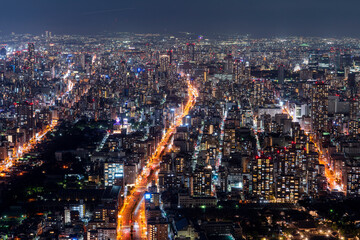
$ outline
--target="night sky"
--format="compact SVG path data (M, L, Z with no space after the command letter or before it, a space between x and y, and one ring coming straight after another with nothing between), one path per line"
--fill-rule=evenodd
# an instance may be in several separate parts
M321 36L340 37L345 36L360 37L360 0L354 0L222 0L105 0L0 0L0 30L3 35L11 32L20 33L32 33L39 34L46 30L51 31L55 34L73 33L88 34L110 31L150 32L171 33L181 31L189 31L201 34L212 33L235 33L244 34L248 33L255 37L274 36Z

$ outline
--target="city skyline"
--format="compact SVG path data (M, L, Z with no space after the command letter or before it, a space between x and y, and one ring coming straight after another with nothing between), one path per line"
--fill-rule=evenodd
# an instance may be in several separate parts
M360 6L360 2L354 0L338 1L333 0L329 1L322 0L316 1L305 0L301 1L286 1L282 0L268 1L261 0L251 1L245 1L227 0L222 2L210 0L188 1L180 2L160 0L151 1L139 0L130 2L109 0L105 1L86 0L70 1L33 1L17 0L17 6L15 10L12 2L8 1L2 4L4 10L0 17L0 34L17 33L31 33L38 34L46 30L59 34L94 34L106 31L110 32L163 33L175 33L181 31L195 32L201 34L231 33L242 34L249 34L254 37L314 36L319 37L360 37L360 34L355 31L360 18L356 11Z
M0 18L0 239L9 240L278 240L360 240L360 98L360 33L356 30L360 21L359 2L353 0L339 1L229 0L135 1L95 0L32 1L17 0L2 3Z

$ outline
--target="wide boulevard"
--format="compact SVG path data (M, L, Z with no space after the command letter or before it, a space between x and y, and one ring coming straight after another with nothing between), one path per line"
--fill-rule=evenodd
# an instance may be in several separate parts
M181 114L178 114L175 118L175 122L166 131L161 141L156 148L155 152L153 153L145 167L137 178L135 185L130 192L125 198L119 210L118 216L117 239L146 239L146 230L147 232L146 222L144 218L145 212L144 214L143 196L148 186L153 180L157 180L157 174L160 161L163 154L168 145L170 144L172 137L176 130L176 128L182 124L182 120L195 105L198 92L196 88L188 81L188 100Z

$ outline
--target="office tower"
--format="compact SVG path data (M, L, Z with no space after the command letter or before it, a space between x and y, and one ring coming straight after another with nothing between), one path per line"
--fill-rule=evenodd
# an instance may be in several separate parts
M261 200L272 201L274 198L274 166L272 158L270 157L261 156L261 157L256 156L256 158L252 160L252 181L253 195L257 198Z
M353 98L354 97L358 94L358 90L357 81L358 76L354 73L350 73L349 75L348 73L347 81L348 85L347 83L347 88L348 88L350 92L349 92L351 97Z
M166 219L160 218L158 219L149 219L147 222L147 231L148 235L147 238L148 240L152 240L169 239L169 235L168 237L169 231L169 223Z
M354 97L350 101L350 110L349 129L349 135L353 136L354 138L358 133L359 135L359 125L360 109L360 105L358 99Z
M321 134L321 136L323 132L328 132L328 88L329 86L323 82L317 82L313 85L312 94L312 103L311 101L312 106L311 106L313 125L313 131L317 134Z
M120 180L123 178L124 172L124 167L123 163L117 162L114 162L110 163L104 163L104 182L105 186L109 186L118 185Z
M345 67L351 67L353 66L353 62L352 57L350 54L343 54L342 56L341 54L340 61L340 67L341 65L342 69L345 69Z
M206 166L208 167L197 167L194 172L193 174L191 188L191 195L194 196L212 196L212 170L211 166Z
M225 123L224 136L224 137L223 155L228 157L231 153L235 152L236 145L235 132L235 126L236 125L232 124Z
M186 157L181 155L179 155L175 157L175 163L174 161L175 168L175 172L176 174L180 174L184 173L185 167Z
M0 60L2 58L6 58L6 56L7 52L5 47L2 47L0 50Z
M319 69L329 69L330 67L330 59L328 54L324 54L320 56L319 61Z
M195 59L195 43L187 43L186 46L187 46L186 49L187 60L190 61L194 61Z
M160 194L156 192L146 192L144 195L145 204L145 208L148 209L148 208L153 209L158 208L160 205Z
M241 83L239 82L247 77L248 77L246 73L247 72L245 67L245 63L244 63L243 59L236 59L233 64L233 71L235 83Z
M5 58L2 59L0 55L0 80L2 81L4 80L6 76L5 77L6 73L6 62Z
M34 43L28 43L28 60L32 62L36 61L35 60L35 48Z
M313 53L314 54L310 54L309 58L309 61L308 65L309 69L313 70L317 70L318 66L319 55L317 53Z
M233 72L233 58L231 54L228 54L224 59L224 72L228 74L232 74Z
M169 68L170 62L170 56L168 55L164 55L166 54L160 56L160 72L167 72Z
M360 166L359 162L355 161L350 161L346 163L346 164L344 177L345 181L346 192L348 196L355 197L359 197L360 195Z
M296 162L297 157L297 153L294 148L287 148L280 152L280 158L277 158L276 167L276 174L279 175L295 174L297 172L298 168L297 161Z
M26 102L28 101L20 103L15 103L15 109L16 109L18 125L20 126L24 126L28 129L32 129L34 126L34 107L32 102Z
M234 62L233 67L233 71L235 83L239 83L241 77L242 69L241 70L242 63L241 65L240 60L236 59Z
M253 107L256 108L264 105L264 101L265 101L264 97L265 87L264 80L259 80L255 79L257 80L253 80L253 86L252 101Z
M270 133L272 129L272 118L270 114L265 114L261 116L263 131L267 133Z
M124 185L131 185L135 184L136 180L136 178L138 170L137 165L132 163L126 163L124 166Z
M282 65L279 65L278 70L278 83L281 85L285 84L284 83L284 76L285 78L284 73L284 65L280 64Z
M26 65L26 69L28 74L31 78L32 80L34 77L34 73L35 55L35 48L34 43L28 43L28 53Z
M306 170L306 187L305 192L310 196L315 196L320 192L318 191L323 190L319 188L319 177L319 155L317 152L309 151L310 146L307 144L306 162L305 166Z
M277 177L276 186L276 201L279 202L296 202L299 200L300 180L299 178L293 175L282 175Z
M349 78L350 72L350 67L349 66L345 66L344 69L344 78L347 79Z
M169 64L172 64L173 60L173 50L169 50L168 49L167 54L169 57Z
M340 49L338 48L336 48L334 55L334 62L335 68L336 70L340 70L341 68L341 63L340 65L341 59L340 61L341 56Z

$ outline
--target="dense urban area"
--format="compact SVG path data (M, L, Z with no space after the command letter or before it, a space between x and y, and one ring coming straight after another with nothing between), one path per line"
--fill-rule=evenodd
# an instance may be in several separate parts
M348 38L321 38L299 37L256 39L246 35L197 34L185 32L174 34L139 34L123 32L81 36L73 35L58 35L48 31L40 35L14 34L0 36L0 239L113 240L117 239L182 240L281 239L360 239L360 39Z

